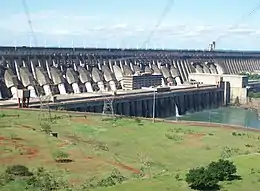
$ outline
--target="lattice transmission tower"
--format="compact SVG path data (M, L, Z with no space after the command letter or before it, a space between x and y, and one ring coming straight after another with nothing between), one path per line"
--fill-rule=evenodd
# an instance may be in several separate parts
M102 94L102 96L104 100L103 110L102 114L103 118L104 116L108 117L106 116L114 117L115 113L114 112L114 100L116 93L115 91L112 91L112 95Z

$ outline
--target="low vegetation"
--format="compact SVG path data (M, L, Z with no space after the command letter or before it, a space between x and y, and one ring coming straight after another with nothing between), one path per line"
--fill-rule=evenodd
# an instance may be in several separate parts
M248 97L251 98L260 98L260 92L249 91L248 93Z
M203 190L253 191L258 189L260 185L260 169L258 165L260 158L260 133L247 131L239 129L215 127L200 127L195 124L188 126L182 124L153 122L139 119L113 118L101 120L99 116L88 116L64 113L46 113L48 114L19 110L2 110L0 124L0 181L1 191L15 190L44 191L54 190L61 191L81 191L85 190L98 191L119 191L128 189L138 191L144 190L159 191L173 190L178 191L187 191L192 189ZM51 132L57 132L59 137L51 136ZM47 116L43 120L38 116Z
M244 75L248 76L248 79L251 80L260 80L260 75L258 74L254 74L243 72L241 73L240 74L240 75Z
M240 179L240 177L236 175L237 169L235 165L231 162L227 160L220 159L220 160L216 162L212 162L206 167L201 167L189 170L189 171L186 175L186 181L192 189L203 190L218 189L219 187L218 183L221 181L231 181L235 179Z

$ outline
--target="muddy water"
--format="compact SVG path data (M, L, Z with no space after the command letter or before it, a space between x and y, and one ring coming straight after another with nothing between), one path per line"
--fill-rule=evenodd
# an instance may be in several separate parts
M256 128L260 128L260 120L258 120L257 112L251 110L247 110L242 108L224 107L226 108L221 108L210 110L205 110L201 112L192 113L188 113L185 115L179 117L180 120L193 121L201 121L206 122L221 123L234 125L238 125L246 127ZM174 120L176 119L175 115L174 117L166 118L169 119Z

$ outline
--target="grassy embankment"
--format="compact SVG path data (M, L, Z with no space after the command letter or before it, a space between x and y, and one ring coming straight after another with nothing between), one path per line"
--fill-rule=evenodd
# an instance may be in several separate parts
M42 166L48 170L57 171L58 175L67 180L74 190L80 189L82 184L94 176L101 179L112 172L115 167L129 179L121 184L112 187L100 188L94 188L95 191L109 190L118 191L127 190L139 191L147 190L162 191L166 190L185 191L190 190L184 179L188 169L207 164L222 157L228 157L237 164L238 174L243 178L229 183L221 183L222 189L230 191L256 191L260 186L260 168L258 164L260 159L260 132L247 132L242 130L188 126L158 122L154 123L149 121L119 118L115 120L103 121L97 116L80 116L65 114L51 114L56 116L51 122L45 121L50 125L51 130L60 133L58 138L52 137L40 131L43 122L38 117L39 112L34 111L0 110L0 171L4 170L8 165L21 164L33 169ZM59 151L66 152L74 162L68 163L56 163L53 155ZM22 190L24 182L18 181L6 185L0 190ZM141 173L145 176L141 178L137 173Z

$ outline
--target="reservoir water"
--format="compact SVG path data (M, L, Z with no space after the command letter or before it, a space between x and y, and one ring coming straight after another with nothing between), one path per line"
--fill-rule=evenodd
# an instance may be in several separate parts
M227 107L223 107L221 108L209 110L205 110L200 112L191 113L187 113L183 116L179 116L178 119L188 121L199 121L217 123L229 124L234 125L238 125L246 127L255 128L260 128L260 121L258 118L257 112L250 110L241 108ZM174 120L176 119L175 115L174 117L170 117L166 119Z

